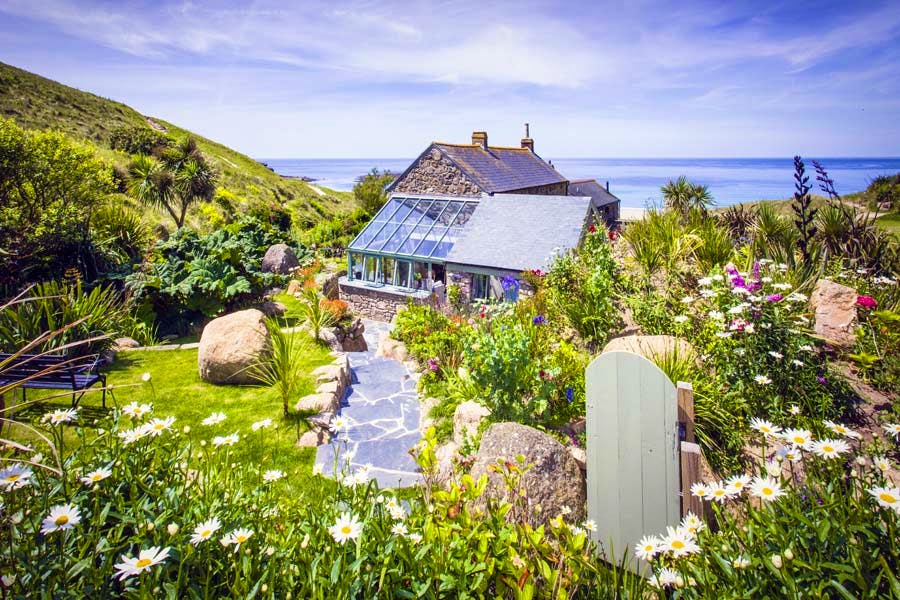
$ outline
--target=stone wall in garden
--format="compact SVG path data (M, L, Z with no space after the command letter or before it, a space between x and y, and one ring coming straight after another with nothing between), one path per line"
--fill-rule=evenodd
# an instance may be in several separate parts
M384 322L390 322L400 307L405 306L410 298L416 303L424 303L427 299L393 293L371 288L361 288L350 285L339 284L339 294L341 299L348 303L351 312L362 317Z
M440 194L463 196L480 196L482 192L479 186L457 167L440 150L433 148L430 152L421 157L413 167L393 188L393 193Z

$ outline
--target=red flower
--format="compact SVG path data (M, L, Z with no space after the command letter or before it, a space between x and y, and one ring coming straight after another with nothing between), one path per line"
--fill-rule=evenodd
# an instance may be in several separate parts
M591 224L589 228L589 232L592 233L596 233L597 229L595 225L593 224Z
M857 298L856 303L857 305L870 310L877 308L877 303L875 299L869 296L859 295Z

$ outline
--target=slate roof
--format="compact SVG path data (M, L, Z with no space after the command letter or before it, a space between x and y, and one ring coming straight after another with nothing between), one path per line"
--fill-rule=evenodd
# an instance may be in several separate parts
M513 191L526 188L565 182L568 181L550 165L529 149L510 147L490 147L486 150L479 145L433 142L420 156L424 155L434 148L439 150L474 181L485 193L490 194ZM387 187L388 192L392 190L418 162L418 157L403 174Z
M535 268L548 269L555 254L575 247L579 244L590 208L591 197L506 194L497 194L480 202L446 259L447 264L471 266L516 272Z
M570 195L579 196L587 196L591 197L594 207L598 208L602 206L621 202L616 196L607 191L606 187L594 179L571 180L568 187Z

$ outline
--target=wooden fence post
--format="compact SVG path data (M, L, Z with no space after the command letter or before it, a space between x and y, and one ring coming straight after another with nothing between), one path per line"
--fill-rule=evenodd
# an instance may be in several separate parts
M681 504L681 512L683 516L690 512L705 520L707 515L704 500L692 495L691 490L692 484L702 481L700 468L701 458L701 448L696 442L694 423L694 409L693 388L691 383L678 381L676 388L678 420L680 444L679 448L680 452Z
M680 440L695 443L696 441L694 427L694 411L693 388L691 383L679 381L676 386L678 413L678 419L680 431Z

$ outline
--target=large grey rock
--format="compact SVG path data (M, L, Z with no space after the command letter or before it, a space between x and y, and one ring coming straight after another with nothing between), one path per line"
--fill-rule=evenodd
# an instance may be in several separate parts
M261 303L257 308L268 317L282 317L286 314L287 310L286 306L283 303L275 301L267 301Z
M340 341L341 347L344 352L359 352L366 351L368 348L364 335L365 327L361 319L357 318L347 327L335 327L334 331Z
M130 337L121 337L115 339L112 347L115 351L119 351L137 348L141 348L141 344L132 338Z
M530 520L535 523L545 523L562 512L563 506L568 506L573 513L566 520L574 523L584 519L586 498L586 482L578 462L558 440L535 429L515 422L494 423L482 436L481 444L471 471L472 476L477 478L484 474L489 476L488 494L497 497L508 497L504 480L500 473L492 472L489 467L498 465L497 460L515 462L517 454L525 456L525 465L533 465L522 477L521 484L532 507L540 504L541 512L530 514Z
M261 264L261 270L286 275L294 269L300 266L299 262L293 250L286 244L275 244L268 249L265 254Z
M382 356L388 358L392 358L401 362L405 361L409 356L408 350L404 342L391 338L388 336L383 336L376 351L376 356Z
M330 273L320 273L315 276L315 281L321 290L324 296L329 299L337 299L339 296L339 288L338 283L340 275L336 272Z
M250 374L250 368L255 362L268 356L271 351L271 336L267 327L265 315L261 311L254 309L248 309L229 314L212 320L204 328L198 348L198 366L201 379L208 382L236 384L256 382Z
M338 408L338 402L335 392L318 392L301 398L295 406L295 410L299 412L314 412L318 413L325 412L335 412Z
M855 344L856 338L857 309L856 304L858 294L855 289L824 279L819 279L810 298L810 305L814 312L814 333L835 345L849 348Z
M480 426L483 420L487 418L491 413L490 409L476 402L470 400L462 403L457 406L453 417L454 429L453 440L457 445L462 446L466 440L471 442L475 440Z

